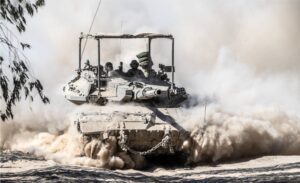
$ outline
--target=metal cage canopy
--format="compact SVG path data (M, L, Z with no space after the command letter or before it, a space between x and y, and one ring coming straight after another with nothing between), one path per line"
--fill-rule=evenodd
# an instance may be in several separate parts
M92 37L90 38L101 39L110 38L128 39L145 38L155 39L156 38L162 38L173 39L173 36L170 34L165 34L147 33L141 33L137 34L104 34L88 35L84 35L80 36L83 38Z
M83 39L93 39L97 40L98 44L98 69L100 69L101 56L101 52L100 45L101 39L147 39L148 41L148 49L147 47L150 56L151 58L151 40L154 39L168 39L172 41L172 74L171 79L172 83L171 87L173 87L174 81L174 38L171 34L167 34L147 33L140 33L138 34L97 34L93 35L89 34L82 34L79 38L79 72L81 72L82 47L81 49L82 38ZM98 71L98 83L100 80L100 76Z

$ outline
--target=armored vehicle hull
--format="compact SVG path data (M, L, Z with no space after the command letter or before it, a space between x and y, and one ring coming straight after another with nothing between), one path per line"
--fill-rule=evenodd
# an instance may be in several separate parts
M79 114L76 123L78 131L81 132L85 139L85 144L89 143L92 139L97 139L104 142L109 136L113 136L117 137L118 143L120 150L126 151L134 154L145 155L151 155L172 154L181 151L181 147L183 142L186 137L186 133L184 131L172 118L180 114L179 109L175 108L157 108L154 110L146 107L127 105L121 106L106 106L102 107L97 111L93 111L83 112Z

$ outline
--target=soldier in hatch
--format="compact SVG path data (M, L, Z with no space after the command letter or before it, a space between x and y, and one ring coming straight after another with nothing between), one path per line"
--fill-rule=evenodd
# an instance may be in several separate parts
M152 69L153 63L151 58L149 54L149 52L143 52L137 55L137 56L139 59L139 65L142 67L143 71L144 74L146 78L156 78L157 76L157 75L156 71Z
M85 63L85 65L83 69L83 70L87 70L92 71L95 73L96 76L98 73L98 66L95 66L91 65L89 60L88 59ZM100 76L105 76L105 73L102 65L100 65Z
M85 65L83 69L85 70L89 70L93 67L90 65L90 62L87 58L87 62L86 60Z
M106 77L114 77L118 75L118 74L113 68L113 64L111 62L107 62L105 65Z
M136 60L132 60L130 64L131 69L128 70L126 74L126 76L131 77L136 77L143 78L145 77L143 73L139 68L138 70L139 64Z

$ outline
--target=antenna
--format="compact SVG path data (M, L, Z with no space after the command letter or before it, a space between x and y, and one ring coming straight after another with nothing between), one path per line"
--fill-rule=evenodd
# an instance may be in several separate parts
M99 2L95 13L92 21L87 35L89 35L91 31L96 17L101 3L102 1L103 0L99 0ZM86 46L88 39L89 38L86 38L83 49L81 55L83 56Z

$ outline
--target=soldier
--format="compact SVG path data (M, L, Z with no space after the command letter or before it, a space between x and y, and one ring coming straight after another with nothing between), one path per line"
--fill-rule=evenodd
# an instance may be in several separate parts
M105 67L105 71L108 72L113 70L113 64L110 62L106 62Z
M87 58L87 61L85 63L84 70L90 70L92 66L91 67L90 62Z
M98 66L95 66L91 65L89 60L88 59L85 63L85 65L83 69L84 70L86 70L94 72L95 75L98 75ZM105 73L102 65L100 65L100 76L106 75L105 74Z
M155 78L157 77L157 73L152 69L153 63L151 58L149 52L142 52L137 55L137 56L139 60L139 65L142 67L143 71L144 74L146 78Z
M132 60L130 64L131 69L128 70L126 74L126 76L131 77L139 77L143 78L145 77L143 73L139 68L138 70L139 64L136 60Z
M106 76L109 77L113 77L118 75L116 71L113 70L113 64L111 62L107 62L105 65Z
M151 60L146 60L144 61L140 61L140 66L142 67L144 74L146 78L155 78L157 75L156 71L152 69L153 63Z

